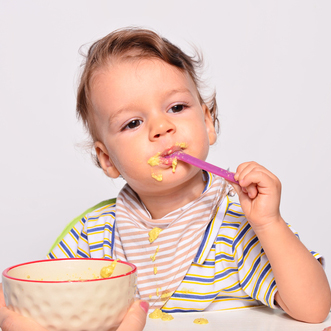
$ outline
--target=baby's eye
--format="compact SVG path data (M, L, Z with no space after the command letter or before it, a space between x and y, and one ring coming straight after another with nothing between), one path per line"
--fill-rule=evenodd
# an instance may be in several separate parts
M123 126L123 130L128 129L133 129L141 125L142 121L142 120L135 119L135 120L130 121L124 128Z
M176 105L175 105L169 109L169 112L176 113L180 112L184 110L186 106L182 104L178 104Z

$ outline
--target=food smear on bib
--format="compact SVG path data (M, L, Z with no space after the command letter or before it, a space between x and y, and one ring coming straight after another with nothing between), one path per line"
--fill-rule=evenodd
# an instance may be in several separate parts
M149 234L149 242L152 243L157 239L162 230L163 229L161 229L157 227L153 228L150 232L149 230L148 236Z

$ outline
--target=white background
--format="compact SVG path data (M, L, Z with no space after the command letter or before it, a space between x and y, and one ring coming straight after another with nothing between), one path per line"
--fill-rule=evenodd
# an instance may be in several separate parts
M329 233L331 227L330 198L331 177L330 172L331 130L331 2L326 0L268 1L195 1L191 0L179 1L85 1L81 0L33 1L10 1L0 0L0 138L1 150L0 183L0 270L17 263L44 257L53 242L68 222L89 207L101 201L115 196L123 184L120 180L109 180L92 163L88 155L80 146L86 136L75 116L75 94L81 57L78 53L80 46L93 41L120 27L135 25L154 29L189 53L193 44L203 50L206 64L206 78L211 89L216 88L221 129L217 144L211 148L208 160L217 165L234 170L241 162L254 160L266 166L281 179L283 187L281 210L283 216L298 232L307 247L323 254L326 259L328 276L331 280L331 248Z

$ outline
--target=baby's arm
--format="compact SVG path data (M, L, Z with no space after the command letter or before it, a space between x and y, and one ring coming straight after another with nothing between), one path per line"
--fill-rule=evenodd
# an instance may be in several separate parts
M234 177L239 181L239 185L233 184L239 198L240 202L245 215L256 234L268 258L273 271L278 291L275 296L275 300L282 309L295 319L310 323L318 323L323 321L329 313L331 304L331 291L326 275L321 265L293 233L282 218L279 210L281 191L281 184L277 177L260 165L254 162L240 164Z

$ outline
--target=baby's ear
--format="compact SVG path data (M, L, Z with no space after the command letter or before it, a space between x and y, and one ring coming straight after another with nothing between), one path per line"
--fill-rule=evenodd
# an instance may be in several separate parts
M212 145L216 142L217 138L217 136L214 124L213 119L210 112L209 107L208 109L207 105L203 104L202 107L204 113L205 123L209 139L209 144Z
M100 164L104 172L107 176L111 178L115 178L119 177L120 173L119 172L112 161L107 150L106 146L102 143L98 141L94 143L94 147Z

